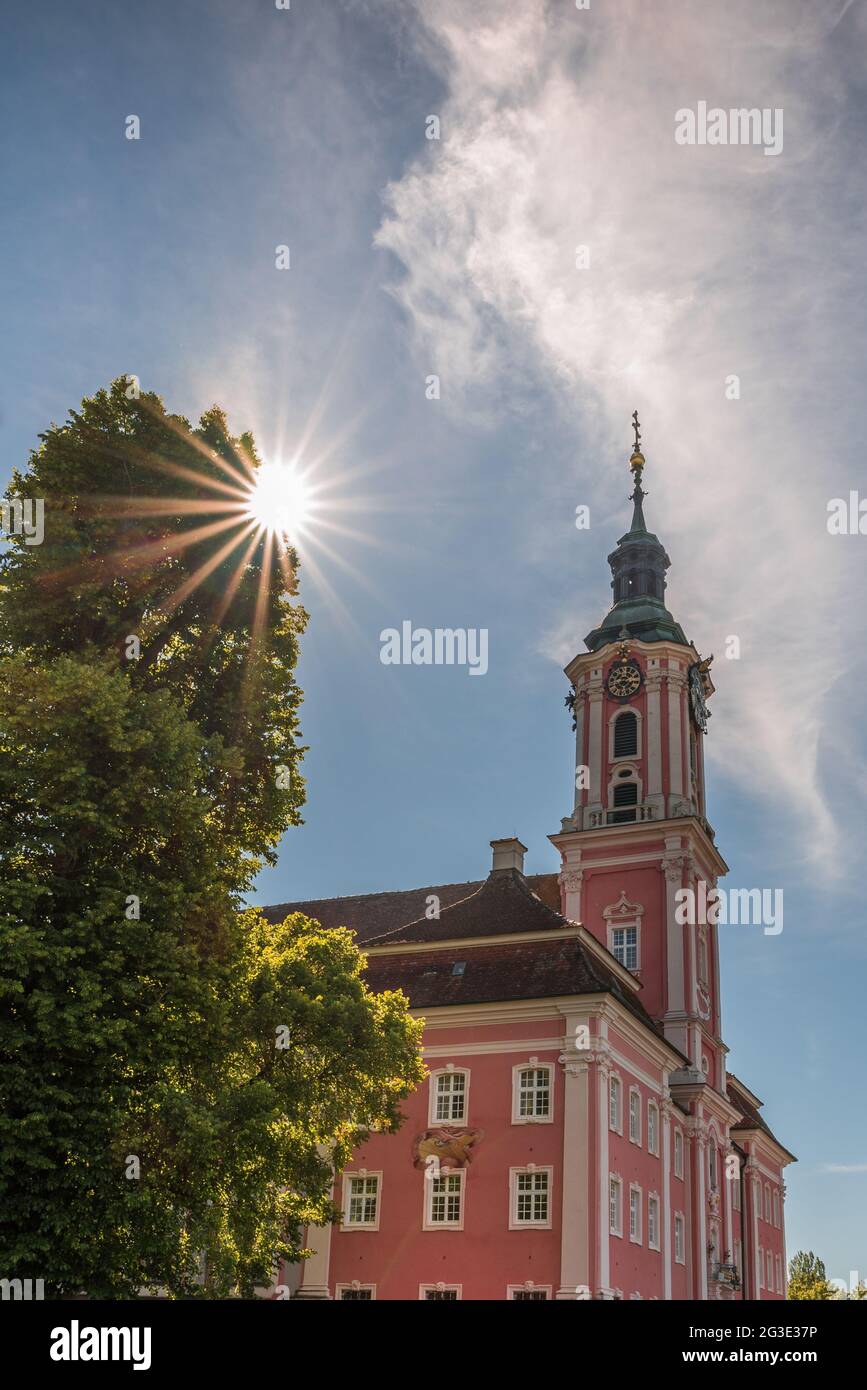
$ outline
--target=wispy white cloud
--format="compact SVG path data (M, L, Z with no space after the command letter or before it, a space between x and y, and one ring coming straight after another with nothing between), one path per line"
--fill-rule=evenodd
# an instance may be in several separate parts
M610 508L609 463L624 454L624 424L636 404L643 418L653 513L677 562L678 616L717 653L720 675L709 755L753 794L797 817L803 856L833 876L846 855L820 771L822 743L834 704L833 679L852 657L838 603L841 591L865 597L859 541L827 536L826 501L859 481L860 458L844 437L847 399L855 439L863 324L858 320L864 249L856 213L866 189L862 162L846 126L849 65L864 55L864 11L821 13L807 0L713 8L631 1L585 11L540 0L418 3L418 41L443 77L442 134L386 193L387 209L376 240L403 263L392 288L408 314L424 361L449 381L448 401L477 418L520 401L522 380L552 385L595 458L581 466L582 497ZM703 100L718 106L784 109L784 150L767 159L758 148L680 146L674 142L675 112ZM741 661L722 661L726 636L741 638ZM740 377L740 400L725 398L728 375ZM575 268L578 245L589 247L590 268ZM562 632L546 642L551 656L563 657Z
M867 1163L853 1164L834 1164L828 1163L822 1165L822 1171L827 1173L842 1174L858 1174L867 1173Z

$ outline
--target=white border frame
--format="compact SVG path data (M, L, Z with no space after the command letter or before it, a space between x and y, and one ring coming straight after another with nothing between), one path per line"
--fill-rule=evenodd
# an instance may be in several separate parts
M615 709L609 717L608 724L608 761L610 765L618 767L625 762L641 761L644 757L643 726L643 719L641 711L636 707L627 703ZM632 754L623 754L615 757L614 750L614 735L616 720L626 713L632 713L636 718L636 752Z
M554 1124L554 1119L556 1070L553 1063L538 1061L540 1060L531 1058L512 1067L512 1125L523 1125ZM519 1112L520 1090L520 1073L528 1069L547 1070L549 1075L549 1112L547 1116L521 1116Z
M376 1284L370 1283L365 1283L357 1280L348 1282L340 1282L335 1285L335 1296L334 1301L343 1301L342 1294L345 1291L363 1290L367 1289L371 1291L371 1300L349 1300L352 1301L376 1301Z
M507 1301L516 1301L513 1294L530 1292L537 1293L544 1293L546 1301L553 1301L553 1286L536 1284L531 1281L526 1281L524 1284L517 1284L513 1283L507 1285L506 1293Z
M350 1232L379 1231L383 1190L383 1170L371 1170L365 1169L343 1171L343 1190L342 1213L340 1225L340 1230ZM351 1179L368 1179L373 1178L378 1179L377 1186L376 1219L373 1223L353 1222L348 1221Z
M672 1248L675 1265L686 1266L686 1225L683 1211L675 1211L673 1223ZM677 1252L678 1240L677 1241L678 1225L680 1229L681 1238L680 1243L681 1248L679 1257Z
M658 1192L650 1191L647 1195L647 1249L661 1254L662 1220L662 1204ZM656 1206L656 1241L651 1243L650 1234L650 1205L653 1201Z
M641 1185L632 1181L629 1185L629 1217L628 1221L629 1237L629 1243L640 1246L644 1245L643 1223L644 1219L644 1194ZM638 1204L637 1235L632 1235L632 1193L638 1193Z
M418 1297L420 1301L462 1301L462 1284L441 1281L437 1283L428 1283L420 1284ZM437 1292L438 1291L455 1291L457 1294L457 1300L427 1300L425 1296L427 1291Z
M463 1065L450 1063L429 1071L429 1093L428 1116L429 1127L448 1127L456 1125L466 1125L469 1121L469 1098L471 1079L470 1069ZM438 1078L443 1075L453 1075L461 1072L465 1077L464 1100L464 1116L458 1119L436 1119L437 1088Z
M435 1222L431 1220L432 1201L434 1196L434 1178L424 1178L422 1231L463 1231L465 1219L466 1197L466 1169L442 1167L436 1177L460 1177L460 1222L445 1221ZM424 1287L437 1287L435 1285Z
M643 1101L640 1087L636 1084L631 1084L628 1091L627 1128L629 1142L639 1148L643 1148L643 1134L644 1130ZM637 1097L638 1102L637 1123L638 1137L633 1139L632 1130L632 1103L633 1097Z
M609 1172L608 1201L608 1210L609 1224L608 1229L609 1235L622 1239L623 1235L624 1215L624 1187L622 1178L619 1173ZM618 1207L619 1221L619 1227L615 1228L611 1223L611 1184L617 1184L619 1191Z
M541 1230L552 1229L553 1207L554 1170L552 1165L528 1163L509 1168L509 1230ZM531 1174L543 1172L548 1175L547 1195L548 1218L544 1221L533 1220L520 1222L517 1217L517 1207L518 1191L517 1179L519 1175Z

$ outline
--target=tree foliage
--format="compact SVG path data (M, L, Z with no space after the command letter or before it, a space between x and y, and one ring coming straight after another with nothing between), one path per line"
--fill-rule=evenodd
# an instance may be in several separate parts
M296 915L275 927L243 899L304 802L295 661L306 618L293 593L297 557L290 552L285 570L245 534L244 495L258 462L252 438L233 439L217 407L193 430L151 395L132 400L122 379L50 429L11 489L19 496L45 499L45 541L36 547L15 536L1 566L0 634L0 1259L8 1276L44 1278L52 1292L124 1297L155 1283L175 1294L246 1292L269 1280L275 1257L298 1258L305 1222L329 1220L331 1175L370 1125L398 1126L400 1100L422 1078L418 1031L400 994L370 995L353 938ZM238 476L237 521L219 485ZM229 553L233 529L206 532L215 519L229 516L241 542Z
M788 1298L798 1300L830 1300L836 1297L834 1288L827 1279L824 1262L812 1252L799 1251L793 1256L789 1266Z

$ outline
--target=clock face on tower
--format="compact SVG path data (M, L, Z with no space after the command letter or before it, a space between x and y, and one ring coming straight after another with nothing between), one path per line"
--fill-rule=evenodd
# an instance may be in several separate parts
M641 671L636 662L628 661L618 662L611 668L607 680L607 687L609 694L620 699L629 699L639 688L642 681Z

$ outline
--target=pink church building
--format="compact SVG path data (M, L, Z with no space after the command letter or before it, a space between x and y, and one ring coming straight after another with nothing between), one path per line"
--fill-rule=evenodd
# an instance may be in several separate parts
M643 520L643 467L636 421L632 524L610 555L614 605L566 669L576 740L573 806L550 839L559 856L559 873L525 876L519 839L493 840L491 872L478 882L283 905L266 910L275 919L299 909L328 926L350 926L367 956L371 989L403 989L424 1025L428 1081L404 1104L405 1124L397 1135L373 1134L335 1181L341 1224L307 1232L313 1258L280 1274L297 1298L364 1300L784 1299L786 1292L784 1169L793 1159L762 1118L762 1102L729 1070L722 1036L717 924L703 906L727 868L706 815L704 742L713 687L708 667L664 604L668 555ZM692 889L697 912L688 914L686 889Z

